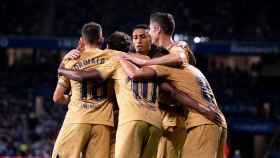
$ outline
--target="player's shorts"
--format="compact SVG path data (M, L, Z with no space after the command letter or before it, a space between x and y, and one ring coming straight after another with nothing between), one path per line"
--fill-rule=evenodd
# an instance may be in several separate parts
M185 128L177 127L175 127L173 132L166 132L166 134L160 138L159 146L158 147L157 158L179 158L182 152L183 146L185 142L186 135L187 133Z
M224 158L224 147L226 143L227 133L227 129L226 129L222 127L218 127L217 125L201 125L189 129L187 132L187 135L183 149L182 158Z
M118 127L116 136L115 153L115 158L155 158L159 141L159 140L162 134L162 130L150 124L143 121L132 121L126 123L119 126Z
M89 124L81 123L72 123L64 122L60 131L57 138L52 155L52 158L80 158L81 154L85 158L110 158L110 133L111 127L104 125Z

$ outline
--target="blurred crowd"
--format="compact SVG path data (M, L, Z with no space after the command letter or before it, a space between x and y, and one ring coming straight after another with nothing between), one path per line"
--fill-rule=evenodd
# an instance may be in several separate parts
M1 68L0 97L0 156L28 156L44 158L44 157L49 158L51 153L54 141L55 140L63 119L66 107L54 105L51 99L51 93L54 88L56 81L56 75L55 68L47 64L40 64L28 65L15 65L11 67Z
M256 0L242 1L244 0L226 1L217 0L213 1L191 1L167 0L163 2L160 0L147 1L139 0L122 0L118 1L104 0L103 1L91 0L76 1L72 0L67 1L59 0L44 0L40 1L32 0L27 1L1 0L0 7L0 17L4 25L0 25L0 35L32 35L55 36L79 36L79 28L86 22L93 20L101 23L106 33L111 33L116 30L127 31L131 30L134 25L141 23L148 23L149 15L153 12L157 11L170 12L175 16L176 26L176 33L185 34L189 36L204 36L208 37L212 40L277 40L279 35L279 23L277 23L277 6L276 2L267 2Z

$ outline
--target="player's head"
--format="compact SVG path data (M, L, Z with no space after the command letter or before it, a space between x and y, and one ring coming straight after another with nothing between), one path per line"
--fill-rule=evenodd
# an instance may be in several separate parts
M81 42L86 45L96 45L98 46L102 44L103 40L102 29L100 24L94 22L91 22L84 24L81 30L81 37L80 42Z
M150 26L149 24L150 30L150 34L152 38L152 42L155 43L157 43L160 37L160 35L163 35L172 36L174 32L175 28L175 21L173 15L168 13L157 12L150 15Z
M127 34L123 32L121 32L117 31L113 33L109 36L107 46L110 49L112 49L124 52L128 52L130 50L132 41L131 42L131 37Z
M132 32L133 46L136 52L139 53L146 55L147 55L149 51L151 48L151 38L149 34L149 30L147 25L143 24L139 24L134 27Z

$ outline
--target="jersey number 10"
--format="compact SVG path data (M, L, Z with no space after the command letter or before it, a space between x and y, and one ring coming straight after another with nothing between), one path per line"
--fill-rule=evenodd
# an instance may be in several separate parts
M105 82L98 84L93 81L83 81L81 84L81 99L85 100L85 99L89 100L92 99L99 100L103 99L107 97L107 82Z
M131 81L131 88L133 92L133 94L136 99L143 99L149 102L150 103L156 103L156 100L158 96L158 85L157 83L147 82L141 82Z

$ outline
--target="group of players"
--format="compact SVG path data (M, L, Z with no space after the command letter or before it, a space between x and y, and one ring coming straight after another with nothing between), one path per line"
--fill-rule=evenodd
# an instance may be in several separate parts
M132 32L132 43L130 37L122 32L114 32L107 41L107 48L102 51L101 46L103 42L102 29L98 23L92 22L85 24L82 29L78 48L70 51L64 58L58 69L58 83L53 96L55 102L68 105L68 109L62 126L57 138L53 151L52 158L107 158L111 157L120 158L224 158L223 148L226 142L227 132L227 125L224 117L218 106L210 86L204 75L195 66L195 58L188 45L184 42L173 42L172 37L175 27L174 17L168 13L158 12L151 14L149 28L145 25L137 25ZM114 128L114 105L119 107L118 120L118 125ZM114 155L110 155L112 139L115 139L115 146ZM115 138L111 137L113 129L118 129ZM134 50L132 54L131 47Z

